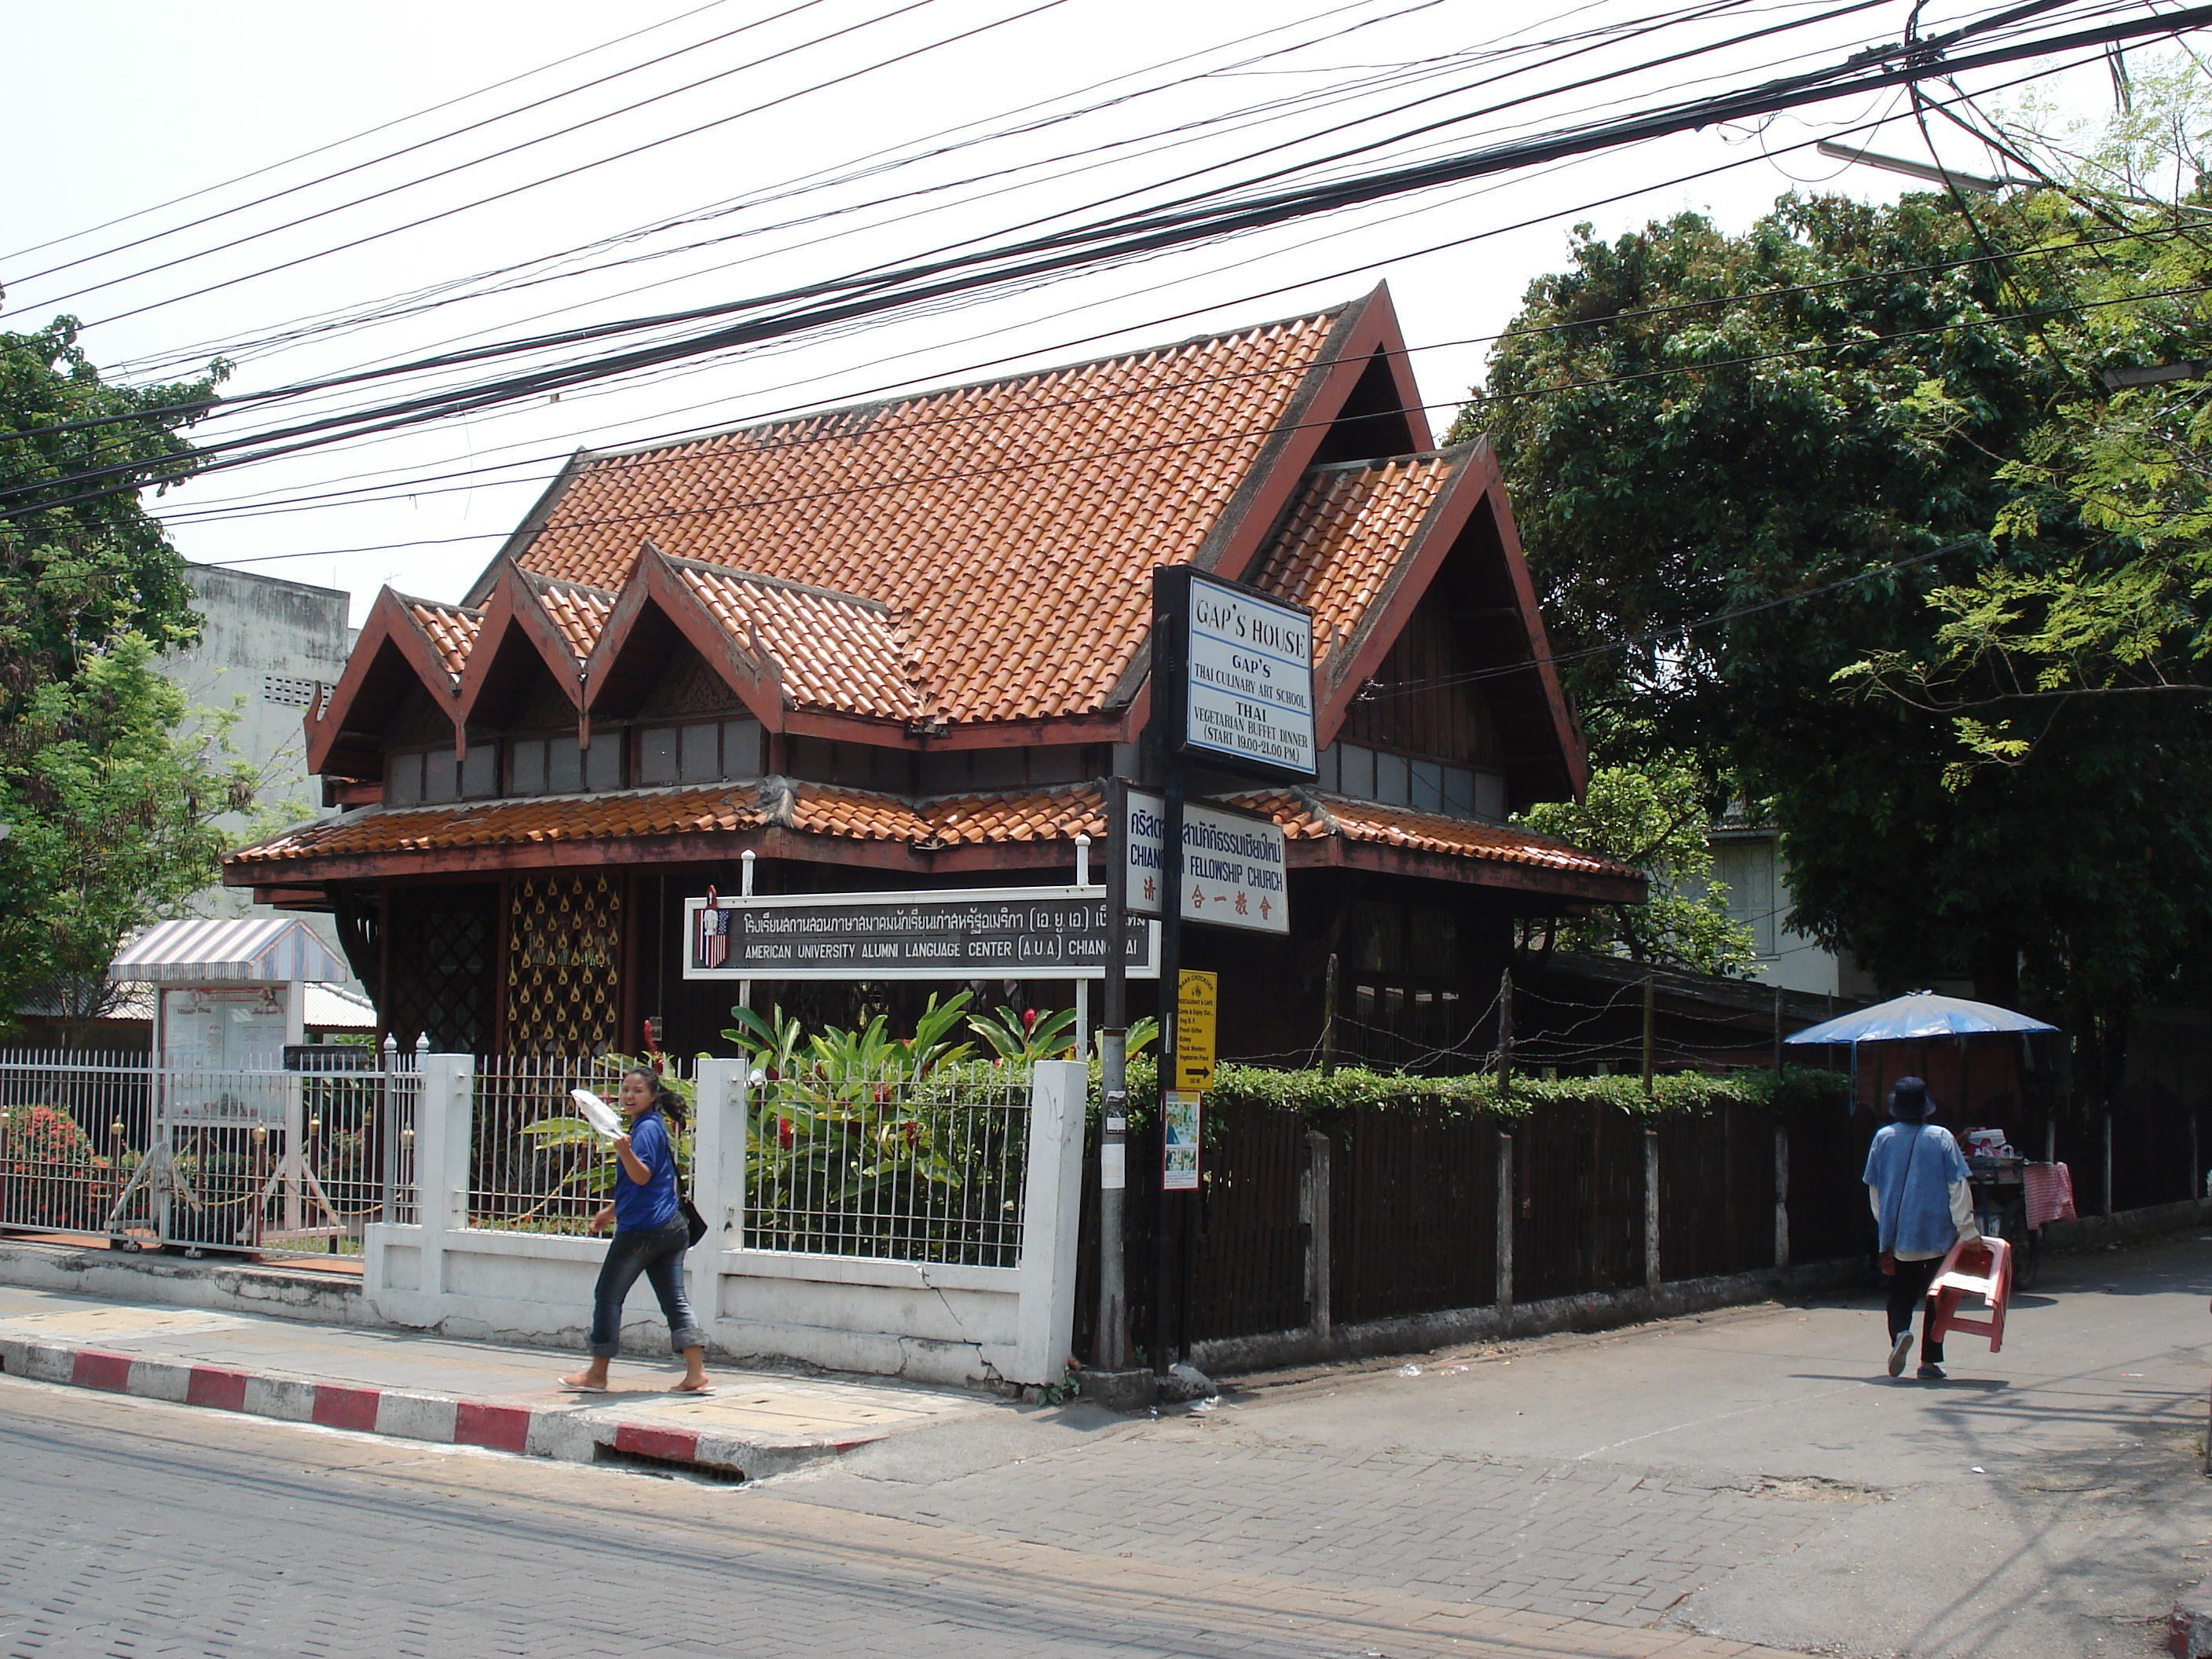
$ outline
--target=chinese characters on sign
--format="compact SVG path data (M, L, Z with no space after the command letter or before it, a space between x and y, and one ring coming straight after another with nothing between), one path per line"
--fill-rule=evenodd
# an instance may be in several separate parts
M1194 804L1186 804L1183 835L1183 876L1179 886L1182 915L1184 921L1288 935L1286 843L1283 829L1267 819ZM1131 790L1122 837L1126 906L1133 915L1161 913L1164 803L1159 796Z
M822 895L685 901L689 942L684 975L689 979L890 981L973 978L1070 980L1103 978L1106 958L1106 906L1102 888L1093 887ZM1129 927L1124 940L1126 970L1135 978L1158 974L1158 928L1144 922Z

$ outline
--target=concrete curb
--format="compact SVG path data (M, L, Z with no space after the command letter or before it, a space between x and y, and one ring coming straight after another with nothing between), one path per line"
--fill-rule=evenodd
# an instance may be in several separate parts
M875 1437L836 1441L775 1443L616 1415L612 1407L587 1406L523 1406L311 1379L67 1345L0 1337L0 1375L145 1399L431 1443L465 1446L561 1461L677 1467L727 1480L757 1480L834 1457Z
M2212 1655L2212 1580L2209 1580L2175 1601L2169 1620L2168 1644L2178 1659L2204 1659Z

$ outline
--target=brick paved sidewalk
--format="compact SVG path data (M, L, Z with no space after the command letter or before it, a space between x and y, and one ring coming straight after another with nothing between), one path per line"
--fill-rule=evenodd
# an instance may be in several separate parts
M646 1458L757 1478L802 1467L888 1435L1006 1407L992 1396L878 1380L721 1370L708 1397L671 1393L681 1364L665 1357L617 1360L607 1394L585 1395L560 1389L558 1376L581 1365L582 1356L400 1333L174 1307L121 1304L0 1286L0 1370L40 1381L441 1443L465 1444L574 1461Z

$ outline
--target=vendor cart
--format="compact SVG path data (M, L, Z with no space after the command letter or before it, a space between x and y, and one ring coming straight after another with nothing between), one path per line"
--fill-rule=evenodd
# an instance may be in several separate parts
M1984 1237L2002 1238L2011 1243L2012 1283L2016 1289L2032 1290L2039 1271L2041 1227L2030 1225L2027 1200L2026 1159L2016 1156L1972 1156L1966 1161L1977 1224Z

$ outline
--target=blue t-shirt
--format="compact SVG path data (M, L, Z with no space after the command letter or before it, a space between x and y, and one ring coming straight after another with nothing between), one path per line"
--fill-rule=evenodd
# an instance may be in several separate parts
M617 1160L614 1200L617 1231L649 1230L665 1225L678 1214L676 1159L665 1123L659 1111L650 1111L634 1120L629 1130L632 1153L648 1171L649 1180L641 1185L633 1181L626 1166Z
M1880 1201L1880 1249L1915 1253L1947 1251L1960 1236L1952 1214L1949 1194L1951 1183L1968 1180L1969 1170L1950 1132L1931 1124L1892 1122L1875 1135L1863 1175L1864 1184L1875 1188Z

